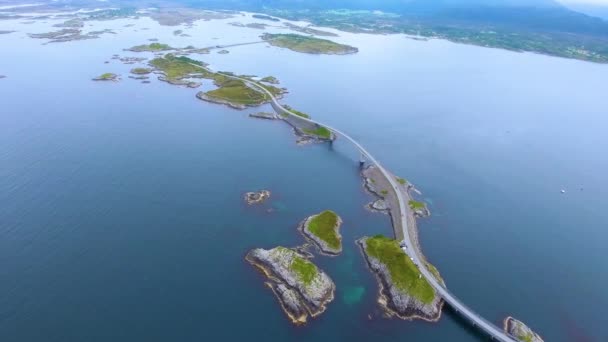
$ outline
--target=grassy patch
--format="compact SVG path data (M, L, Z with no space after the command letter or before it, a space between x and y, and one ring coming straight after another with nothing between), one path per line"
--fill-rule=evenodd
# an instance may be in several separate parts
M108 80L116 78L116 74L110 73L104 73L98 77L99 79Z
M385 196L388 194L388 190L381 190L381 194Z
M128 50L136 52L145 52L143 51L155 52L173 50L175 49L166 44L158 43L152 43L148 44L140 45L132 47Z
M407 181L405 179L398 177L396 178L398 182L402 185L408 184L407 183Z
M424 203L422 202L417 201L413 200L409 200L408 203L410 208L414 210L423 209L426 207Z
M357 52L358 50L354 47L333 42L333 41L295 34L270 34L266 33L261 37L270 44L274 46L286 48L298 52L316 54L345 54Z
M278 84L279 82L279 81L276 77L272 76L268 76L263 78L259 81L273 84Z
M316 266L310 262L300 257L295 256L292 261L290 268L293 272L295 272L300 281L302 281L305 285L309 285L316 276L318 272Z
M392 280L397 288L404 291L426 304L431 303L435 297L435 293L424 277L420 277L420 272L410 259L401 249L397 241L380 235L367 239L366 244L366 250L369 255L377 259L387 266Z
M534 335L531 333L530 333L526 334L526 335L522 337L522 341L527 342L532 342L533 340Z
M335 227L338 220L338 216L334 211L326 210L321 213L310 220L308 224L308 230L313 234L326 243L330 247L334 249L339 249L341 246L341 241L338 237Z
M202 68L206 65L199 61L194 60L184 56L177 57L172 54L168 54L163 57L154 59L150 61L150 64L165 73L166 77L170 79L178 79L186 77L192 74L201 74L210 78L214 75Z
M304 132L311 135L315 135L325 139L329 139L331 138L331 134L330 130L325 127L321 126L319 126L319 127L313 130L314 129L303 129Z
M141 75L149 74L152 70L148 68L143 68L139 67L137 68L132 68L130 72L134 74Z
M287 105L283 105L284 108L296 115L304 118L309 119L310 117L309 115L303 112L296 110L293 108Z
M283 89L269 85L260 83L259 82L251 81L262 87L268 91L274 96L276 97L283 94L285 92Z
M247 86L243 81L231 79L220 79L220 81L216 80L216 84L220 84L220 88L205 93L211 97L228 101L232 103L248 105L253 105L260 104L266 101L266 95Z

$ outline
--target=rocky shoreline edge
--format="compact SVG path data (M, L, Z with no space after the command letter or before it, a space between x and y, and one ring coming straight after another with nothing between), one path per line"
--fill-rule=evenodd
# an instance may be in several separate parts
M277 247L269 250L259 248L252 250L246 255L245 259L263 273L268 280L265 284L273 291L283 310L293 324L299 325L305 324L309 316L313 318L323 313L326 309L326 305L334 299L335 285L329 276L309 261L307 257L291 249L283 247ZM295 269L294 262L308 270L305 279Z
M208 96L205 92L201 91L196 94L196 97L201 100L212 103L225 105L238 110L243 110L247 108L248 106L241 104L234 103L230 101L221 99L214 97Z
M524 323L510 316L504 319L503 328L506 333L515 338L521 341L530 342L545 342L542 338Z
M337 221L334 230L340 242L339 248L333 248L324 241L314 234L309 230L309 224L311 220L319 215L312 215L305 219L298 225L298 229L306 239L312 242L319 250L321 254L329 256L338 256L342 251L342 237L340 233L340 229L342 222L341 218L337 215Z
M365 260L368 267L376 277L379 287L378 300L378 304L384 309L386 314L390 316L395 316L401 319L408 320L419 319L431 322L436 322L440 319L444 302L440 296L436 295L434 300L429 304L424 304L396 287L393 283L388 268L377 259L368 254L366 244L368 237L364 237L356 241Z

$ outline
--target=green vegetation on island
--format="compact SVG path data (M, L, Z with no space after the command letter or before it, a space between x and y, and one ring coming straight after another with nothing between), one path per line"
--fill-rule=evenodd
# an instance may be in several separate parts
M608 39L606 35L608 23L599 19L583 15L566 9L545 9L530 7L503 8L491 6L472 8L467 12L466 6L459 10L453 8L434 13L431 11L422 15L411 11L400 13L392 13L388 11L376 11L377 6L368 10L331 9L323 10L314 10L288 7L298 7L295 3L281 9L266 9L265 12L290 20L306 20L317 26L330 27L349 32L387 34L402 33L410 35L414 39L440 38L460 43L518 51L527 51L561 57L604 63L608 63Z
M398 182L399 183L402 185L406 185L407 184L407 180L404 180L406 179L400 177L396 177L396 179Z
M339 230L342 222L339 216L334 212L330 210L326 210L316 215L311 216L302 222L299 228L304 235L305 236L317 244L322 252L334 255L339 254L342 250L342 239Z
M111 33L116 33L109 29L98 31L92 31L84 34L80 28L64 28L58 31L54 31L43 33L32 33L28 34L30 38L41 39L49 39L49 43L55 43L73 41L81 40L94 39L99 38L100 34Z
M138 45L127 49L128 51L139 52L160 52L164 51L175 50L176 49L166 44L154 42L154 43Z
M312 281L317 275L317 270L316 266L302 257L294 256L290 265L290 269L295 273L300 281L306 285L310 285Z
M325 54L338 55L349 54L358 52L358 49L354 47L333 42L333 41L295 34L272 34L266 33L260 37L271 45L289 49L297 52L315 54Z
M138 68L134 68L129 71L133 74L140 75L145 75L151 73L152 70L150 68L136 67Z
M225 104L237 109L243 109L249 106L256 106L267 102L271 99L265 93L250 86L243 80L234 79L232 73L228 72L213 72L206 68L207 64L184 56L176 56L172 54L168 54L163 57L159 57L150 61L150 65L163 72L168 83L179 84L188 83L182 80L183 78L196 77L200 78L211 79L218 88L205 92L200 92L196 95L199 99L215 103ZM284 93L283 89L278 88L268 85L263 85L255 81L251 81L264 88L277 97Z
M279 84L279 80L276 77L272 76L266 76L259 81L271 84Z
M117 81L118 79L118 75L113 73L105 73L95 78L93 78L93 80L98 81Z
M408 203L409 207L414 210L421 210L426 208L426 207L425 203L418 201L413 200L409 200Z
M504 331L509 334L515 338L519 341L524 342L542 342L544 341L540 335L539 335L524 323L512 317L507 317L504 322Z
M153 66L163 72L168 79L179 79L191 76L193 74L199 74L204 72L203 68L206 64L189 58L184 56L176 56L172 54L168 54L163 57L155 58L149 62L151 66Z
M218 89L212 90L205 93L206 96L211 100L216 100L224 102L227 104L233 104L233 107L242 108L245 106L256 106L268 101L267 95L246 85L244 81L233 79L228 79L224 81L214 82L220 87Z
M325 127L321 126L320 126L315 129L305 129L307 128L302 129L303 132L307 134L317 136L324 139L330 139L331 137L331 131Z
M266 284L270 287L280 303L284 311L294 324L304 324L309 316L314 317L324 312L327 304L333 300L334 296L335 285L329 276L304 256L295 250L279 246L270 250L266 250L258 248L250 251L245 258L253 265L262 270L267 278Z
M310 119L310 116L307 114L303 112L297 110L288 105L283 105L283 107L292 113L298 116L308 119Z
M375 258L387 267L393 283L397 288L406 292L423 303L428 304L432 302L435 298L435 291L426 280L424 277L420 277L420 272L414 263L403 251L396 240L385 237L381 235L377 235L366 239L366 250L368 255Z

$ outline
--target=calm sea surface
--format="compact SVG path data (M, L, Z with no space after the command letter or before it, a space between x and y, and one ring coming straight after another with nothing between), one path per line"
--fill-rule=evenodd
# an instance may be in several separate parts
M130 66L110 59L112 55L137 56L121 50L154 38L174 46L205 46L253 41L263 31L227 25L240 18L196 23L195 27L163 27L148 19L93 22L85 30L112 28L118 33L93 40L43 45L44 40L30 39L26 33L47 32L58 20L25 24L15 21L0 21L0 28L19 31L1 36L0 85L0 341L202 341L210 339L292 341L486 341L447 308L438 324L385 319L376 304L377 286L353 240L369 234L392 234L388 217L362 209L372 199L362 190L355 152L345 143L297 147L290 129L284 123L250 119L246 115L259 109L237 111L196 100L195 91L156 81L146 85L127 77ZM604 309L608 306L608 209L608 115L608 66L563 59L454 44L442 40L416 41L405 37L340 33L335 40L359 47L360 53L350 56L321 56L301 54L260 44L231 48L229 54L192 55L217 69L262 76L275 75L290 92L283 102L352 134L390 170L418 185L434 216L419 222L423 252L439 269L452 293L497 325L509 314L526 322L548 341L607 341L608 333ZM325 209L334 209L343 217L344 254L335 258L318 256L314 260L336 281L336 297L323 315L304 327L292 327L263 281L263 277L242 259L254 247L295 246L304 241L295 228L301 219ZM261 207L246 207L241 198L243 191L271 189L273 198ZM89 79L107 71L123 74L119 83L93 82ZM175 37L172 32L180 28L193 37ZM213 87L207 80L201 89Z

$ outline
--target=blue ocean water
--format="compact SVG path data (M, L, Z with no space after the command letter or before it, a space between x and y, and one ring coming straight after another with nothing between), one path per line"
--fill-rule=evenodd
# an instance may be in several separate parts
M196 100L194 91L153 80L150 85L126 78L131 67L109 59L113 54L134 55L121 50L154 37L178 46L223 44L255 40L260 31L226 25L232 20L200 22L190 30L191 38L173 36L174 27L164 27L145 19L93 23L91 30L110 27L119 33L95 40L43 45L25 34L44 31L53 21L28 25L0 20L0 29L16 27L19 32L0 36L5 50L0 58L2 110L0 116L0 341L192 341L212 338L270 340L482 341L487 340L448 309L438 323L385 319L376 303L377 285L353 241L363 235L392 234L388 217L362 209L371 198L362 190L356 154L346 143L297 147L290 129L284 123L250 119L246 114L260 109L238 111ZM314 56L258 45L233 48L230 54L196 56L218 70L278 77L291 92L283 102L344 130L360 140L388 169L416 184L431 207L434 216L419 222L422 248L430 261L437 266L451 291L497 325L508 315L524 320L548 341L607 340L608 332L602 316L608 300L603 284L608 280L606 264L607 186L606 136L608 99L604 96L608 67L591 63L454 44L438 40L423 42L400 37L340 33L339 41L358 46L360 53L350 56ZM337 283L336 297L324 314L303 327L291 326L259 273L242 259L254 247L295 246L304 241L295 228L302 218L325 209L335 209L343 218L344 254L336 258L318 256L314 259ZM272 199L261 207L246 207L241 198L243 192L264 188L272 191ZM116 83L91 82L91 78L107 71L121 73L123 80Z

